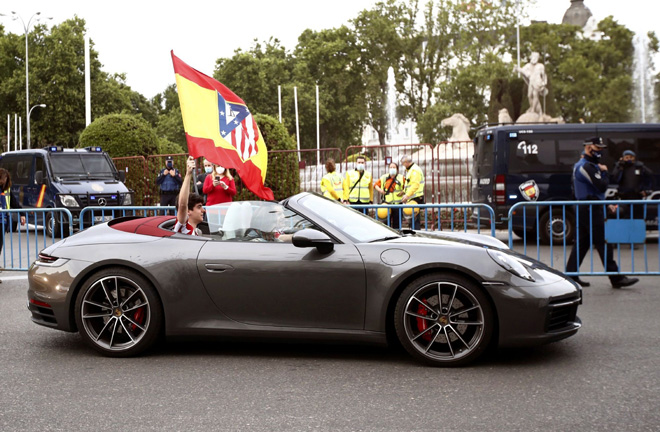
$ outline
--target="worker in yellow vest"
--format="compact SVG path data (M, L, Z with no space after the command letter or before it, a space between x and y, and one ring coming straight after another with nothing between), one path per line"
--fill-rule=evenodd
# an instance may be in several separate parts
M401 174L399 174L399 169L397 164L393 162L389 166L389 170L387 174L383 175L374 185L374 189L381 194L381 202L390 205L401 203L401 193L403 190L405 180ZM393 209L389 209L389 222L390 226L396 229L400 229L400 213L398 209ZM387 210L385 209L379 209L379 216L380 214L380 210Z
M401 160L402 163L406 169L405 185L401 200L403 204L409 201L414 201L418 204L425 204L424 194L425 180L424 173L418 165L414 163L410 155L404 155ZM413 225L413 229L421 229L420 222L420 216L422 212L421 211L416 213Z
M321 191L324 197L342 202L343 198L343 178L336 170L334 159L328 159L325 165L327 173L323 177L321 181Z
M344 203L353 204L369 204L373 203L373 184L371 172L366 171L366 158L360 155L355 158L355 169L347 171L343 186L344 198Z

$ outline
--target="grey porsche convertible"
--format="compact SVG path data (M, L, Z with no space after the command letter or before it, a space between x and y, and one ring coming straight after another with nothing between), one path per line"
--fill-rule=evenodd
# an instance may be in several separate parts
M28 305L34 323L65 331L81 333L82 339L103 355L120 357L136 355L152 347L161 338L201 336L231 338L274 338L383 344L397 340L414 357L433 366L457 366L476 360L490 346L527 346L557 341L575 334L581 325L576 311L583 295L579 287L559 272L512 251L497 239L477 234L444 232L396 231L355 210L315 194L302 193L280 202L233 202L209 207L198 237L172 232L174 216L127 217L94 226L44 249L29 271Z

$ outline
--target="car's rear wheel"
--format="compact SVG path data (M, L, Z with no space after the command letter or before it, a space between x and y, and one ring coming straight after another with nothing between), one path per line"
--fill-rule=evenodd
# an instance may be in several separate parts
M397 336L405 349L414 357L426 363L436 366L459 366L473 361L485 351L493 336L495 319L492 308L485 294L475 283L464 277L454 274L436 273L423 276L413 281L402 293L397 302L394 317Z
M152 347L157 341L161 331L163 319L161 303L154 289L146 278L134 271L122 268L108 268L96 273L85 282L77 296L75 311L76 324L83 339L95 349L105 355L116 357L124 357L136 355Z

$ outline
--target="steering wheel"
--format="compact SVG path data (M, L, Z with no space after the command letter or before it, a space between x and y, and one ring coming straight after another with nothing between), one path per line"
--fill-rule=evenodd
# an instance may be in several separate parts
M244 233L244 237L251 239L249 240L257 239L261 239L265 240L264 235L262 231L255 228L247 228Z

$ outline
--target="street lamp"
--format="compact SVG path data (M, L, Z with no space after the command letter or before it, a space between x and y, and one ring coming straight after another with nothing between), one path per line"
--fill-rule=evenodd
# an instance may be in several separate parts
M39 104L31 107L29 110L27 118L27 128L28 144L28 148L30 148L30 139L29 141L30 133L30 119L31 113L36 107L45 108L48 106L45 104Z
M28 38L30 25L33 19L36 17L35 24L39 19L39 15L41 15L41 12L37 12L32 15L26 24L22 17L14 11L12 11L11 14L13 16L13 20L20 20L22 24L24 29L25 39L25 58L26 80L26 103L27 125L27 149L31 148L30 135L30 123L29 92L29 77L28 54ZM47 19L52 19L52 17L48 17Z

